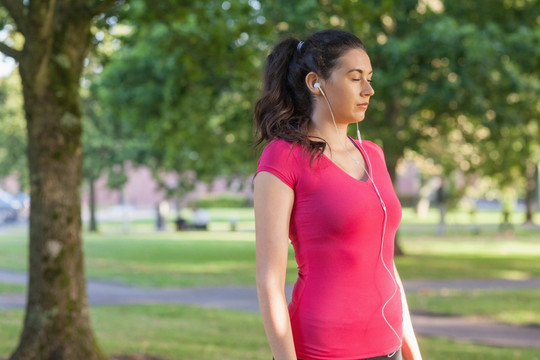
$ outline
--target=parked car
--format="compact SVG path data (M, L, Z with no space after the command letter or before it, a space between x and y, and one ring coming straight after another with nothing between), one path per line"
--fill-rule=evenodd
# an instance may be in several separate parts
M5 200L0 199L0 224L2 224L16 221L18 218L18 212L10 203L3 201Z
M0 189L0 224L8 223L17 221L22 214L23 216L23 212L27 212L29 201L28 195L23 194L22 196L21 194L14 196L2 189Z

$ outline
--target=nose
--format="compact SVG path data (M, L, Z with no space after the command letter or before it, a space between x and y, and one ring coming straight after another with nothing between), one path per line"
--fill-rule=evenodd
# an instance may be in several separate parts
M365 86L363 86L361 94L363 96L370 96L374 95L374 91L373 87L372 87L370 82L366 81L365 84Z

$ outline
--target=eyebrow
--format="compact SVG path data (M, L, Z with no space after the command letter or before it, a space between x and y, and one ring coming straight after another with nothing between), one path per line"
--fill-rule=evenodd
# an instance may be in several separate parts
M364 71L362 69L358 69L354 68L356 69L352 69L347 72L348 73L350 73L355 71L361 73L359 74L364 74ZM372 70L367 74L369 75L373 74L373 70Z

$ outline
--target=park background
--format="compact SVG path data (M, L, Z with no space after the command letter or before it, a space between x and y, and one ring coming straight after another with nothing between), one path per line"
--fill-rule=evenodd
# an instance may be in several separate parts
M259 95L264 58L278 40L291 35L301 39L322 28L343 28L363 38L373 63L375 95L362 128L363 136L381 145L405 211L398 242L403 253L395 260L404 280L492 279L519 280L539 278L540 235L538 214L540 146L540 3L532 0L442 1L214 1L0 1L0 50L9 69L0 80L0 186L12 193L31 193L33 218L0 227L0 269L35 274L29 286L0 283L0 294L30 293L33 308L0 310L0 357L13 354L13 359L95 359L157 356L168 359L270 359L258 314L181 305L90 306L90 321L84 315L87 307L81 258L66 255L71 247L83 249L87 278L152 288L254 285L254 239L251 203L251 181L260 149L253 150L252 106ZM540 326L539 290L426 290L409 294L412 311L456 315L526 326ZM426 359L540 359L539 349L488 346L428 336L419 339ZM206 231L174 231L178 215L191 222L194 208L207 208L211 218ZM74 289L64 285L68 277L78 290L73 303L61 301ZM148 180L130 194L130 186L143 172ZM291 252L287 280L294 283L295 265ZM40 266L27 259L48 249ZM76 357L77 348L84 348L88 355ZM25 349L42 349L33 358ZM83 212L85 222L71 221ZM57 224L44 229L42 223Z

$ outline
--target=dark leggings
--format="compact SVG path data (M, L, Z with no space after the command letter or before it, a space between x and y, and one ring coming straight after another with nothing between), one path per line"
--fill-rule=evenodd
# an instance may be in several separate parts
M358 359L361 360L402 360L401 351L401 349L391 356L386 355L374 357L363 359ZM301 360L303 359L299 359L297 360Z

